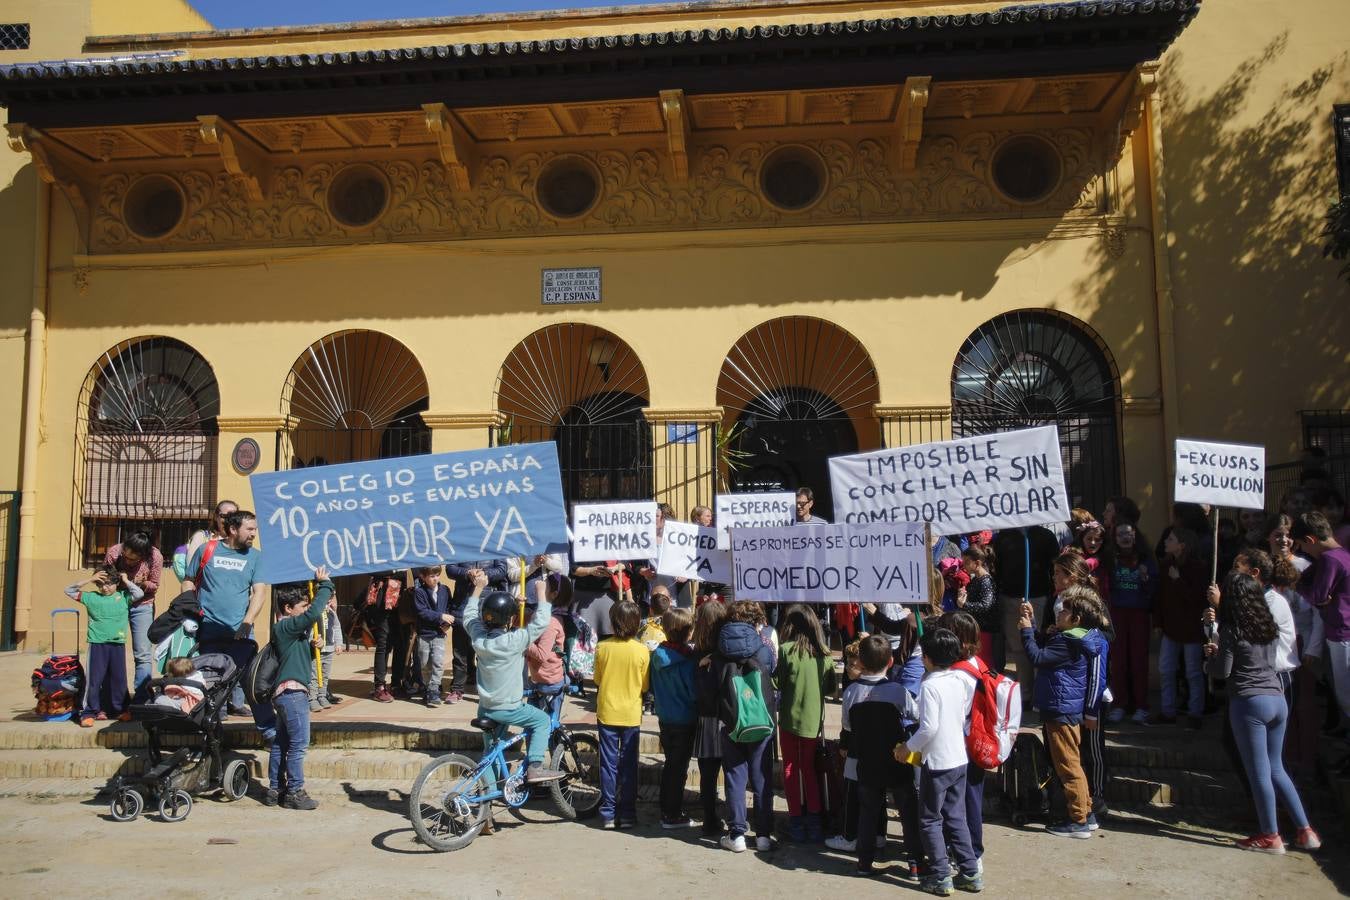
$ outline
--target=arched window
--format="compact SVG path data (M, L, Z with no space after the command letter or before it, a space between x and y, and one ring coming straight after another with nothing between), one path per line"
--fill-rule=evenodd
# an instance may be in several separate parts
M431 435L420 414L428 409L429 397L428 384L419 361L402 343L383 333L366 330L349 330L333 333L310 345L295 361L282 389L281 408L291 426L278 433L278 461L282 468L296 468L431 453Z
M608 331L588 324L564 323L545 327L527 336L510 352L498 375L496 405L504 423L491 434L496 443L521 443L556 441L566 502L652 498L652 433L641 412L649 403L648 382L641 361L626 343Z
M145 337L125 341L106 351L88 373L77 410L76 500L78 515L76 541L82 565L98 562L107 548L131 531L148 530L168 560L176 546L205 521L216 499L218 387L211 367L191 346L168 337Z
M879 447L879 431L874 408L880 396L876 372L868 353L854 336L828 321L798 316L768 320L742 336L726 355L718 381L717 402L725 409L723 455L720 464L723 486L731 491L793 490L804 485L811 487L815 496L814 513L828 519L833 515L828 457Z
M1103 343L1085 324L1051 310L1017 311L991 319L969 336L957 356L952 375L952 425L955 438L1049 424L1057 425L1068 491L1073 503L1100 514L1108 498L1120 492L1122 481L1119 424L1120 395L1118 374Z

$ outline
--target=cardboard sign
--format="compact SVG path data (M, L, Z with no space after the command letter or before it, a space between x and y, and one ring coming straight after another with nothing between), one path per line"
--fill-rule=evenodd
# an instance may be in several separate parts
M718 538L718 529L674 521L667 521L664 526L659 558L656 571L659 575L694 580L726 583L730 581L732 573L730 552L717 548Z
M836 603L928 603L929 556L925 544L924 526L920 523L888 523L821 525L805 528L736 529L732 534L732 554L734 565L734 593L737 598L771 602Z
M1176 477L1173 498L1179 502L1191 502L1246 509L1265 509L1265 450L1264 446L1197 441L1176 439Z
M444 564L448 562L563 552L568 538L555 443L543 442L472 451L403 457L250 475L262 546L259 581L274 583L309 579L317 566L326 566L332 576Z
M715 502L715 522L718 533L718 548L726 551L730 548L729 532L731 528L758 528L791 526L795 521L795 494L791 492L773 492L769 493L745 493L717 495Z
M573 507L572 529L573 537L573 559L580 562L619 560L650 559L657 550L656 524L657 506L653 500L632 502L589 504L579 504Z
M1067 521L1072 506L1066 492L1056 427L1046 426L833 458L829 460L835 513L845 523L890 522L931 522L939 534L955 534Z

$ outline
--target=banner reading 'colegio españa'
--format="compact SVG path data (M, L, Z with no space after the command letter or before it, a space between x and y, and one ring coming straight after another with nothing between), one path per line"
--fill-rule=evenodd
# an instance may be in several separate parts
M325 566L333 576L433 565L456 561L523 556L566 551L567 532L555 443L546 442L470 451L340 464L250 476L262 542L261 580L272 583L310 578L316 566Z

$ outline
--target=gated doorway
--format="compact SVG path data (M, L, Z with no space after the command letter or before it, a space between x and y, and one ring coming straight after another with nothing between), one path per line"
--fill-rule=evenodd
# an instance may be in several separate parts
M969 336L956 357L952 379L952 430L954 438L1049 424L1057 425L1067 489L1073 504L1100 514L1109 498L1122 492L1119 376L1103 341L1083 323L1047 309L1011 312L988 321Z
M720 482L730 492L795 489L809 485L815 494L814 513L833 522L833 502L827 464L830 456L874 449L881 443L875 408L880 396L875 369L865 349L852 335L832 323L809 317L786 317L767 321L741 337L726 355L718 381L717 400L724 410L725 452L721 461Z
M642 363L624 341L601 328L589 324L567 323L547 326L526 337L510 352L499 373L495 404L503 422L489 434L493 445L551 441L557 444L565 502L569 504L588 501L652 498L652 433L641 412L649 403L648 383Z
M309 346L294 363L282 389L281 410L289 426L277 430L276 467L280 470L431 453L431 434L420 414L428 409L428 385L420 363L406 347L388 335L368 330L348 330L329 335ZM343 618L354 603L363 602L368 575L356 575L334 579Z

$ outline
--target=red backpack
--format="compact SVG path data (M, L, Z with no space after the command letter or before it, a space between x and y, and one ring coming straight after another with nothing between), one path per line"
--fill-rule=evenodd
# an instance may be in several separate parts
M963 659L951 666L975 679L976 689L972 703L969 732L966 736L966 744L969 760L983 769L993 770L1009 757L1020 724L1021 712L1021 697L1017 682L991 670L981 660L978 667Z

